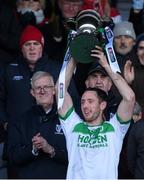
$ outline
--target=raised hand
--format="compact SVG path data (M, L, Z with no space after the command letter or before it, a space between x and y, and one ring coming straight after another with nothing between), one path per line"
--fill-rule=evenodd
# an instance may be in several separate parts
M96 58L97 61L98 59L99 64L103 67L107 66L108 65L109 65L105 55L104 54L103 49L101 47L97 46L94 46L96 47L92 50L91 51L91 56Z
M126 63L124 67L124 77L128 84L131 84L135 77L134 68L132 65L132 63L129 59L127 62L126 60Z

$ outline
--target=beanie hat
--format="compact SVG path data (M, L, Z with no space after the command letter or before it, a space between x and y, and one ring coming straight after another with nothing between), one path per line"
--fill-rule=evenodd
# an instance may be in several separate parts
M42 34L39 29L38 30L35 26L30 25L26 26L26 27L23 31L20 38L20 46L22 49L23 44L28 41L34 40L35 41L39 41L37 42L41 43L42 46L44 46L44 38Z
M138 47L140 42L143 41L144 41L144 33L140 34L139 37L138 35L136 39L135 50L136 50L136 52Z
M115 24L115 26L113 30L114 36L115 37L122 35L127 35L131 37L135 40L136 38L136 36L133 25L131 22L126 21L122 21L122 22Z

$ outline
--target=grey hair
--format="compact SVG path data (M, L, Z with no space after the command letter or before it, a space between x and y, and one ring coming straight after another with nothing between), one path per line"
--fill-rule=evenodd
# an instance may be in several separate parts
M36 80L40 79L42 77L49 77L51 81L51 82L54 86L54 81L52 75L50 73L43 71L38 71L34 73L31 79L31 87L34 88L34 84Z
M142 112L142 108L137 101L136 103L135 101L134 112L133 110L133 115L138 115Z

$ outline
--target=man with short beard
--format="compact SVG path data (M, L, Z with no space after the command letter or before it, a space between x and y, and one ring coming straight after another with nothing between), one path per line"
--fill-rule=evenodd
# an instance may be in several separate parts
M133 26L133 24L127 21L123 21L115 25L114 30L113 28L114 36L114 47L116 55L120 68L123 74L123 72L124 66L127 60L131 60L133 62L136 56L134 51L133 48L135 44L135 41L136 37L135 32Z

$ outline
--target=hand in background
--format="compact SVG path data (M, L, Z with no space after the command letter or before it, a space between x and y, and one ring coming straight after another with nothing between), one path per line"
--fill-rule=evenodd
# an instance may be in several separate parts
M135 77L134 68L132 65L132 63L129 59L127 62L126 60L126 63L124 67L124 77L128 84L131 84Z

